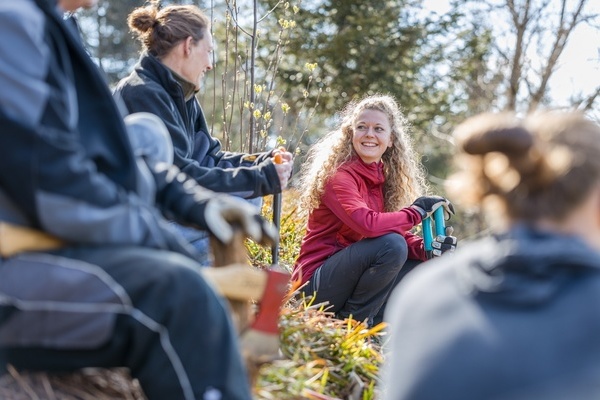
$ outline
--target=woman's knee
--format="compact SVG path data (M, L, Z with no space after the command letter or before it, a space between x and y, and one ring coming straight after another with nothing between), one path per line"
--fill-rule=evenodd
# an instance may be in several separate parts
M406 260L408 256L408 247L407 243L405 239L402 235L395 233L389 233L378 238L381 248L380 252L383 257L391 261L399 261L399 266L403 265Z

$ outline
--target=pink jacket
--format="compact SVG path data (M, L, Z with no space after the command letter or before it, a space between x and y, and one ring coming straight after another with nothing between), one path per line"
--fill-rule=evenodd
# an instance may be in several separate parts
M426 260L422 238L409 232L413 227L421 222L420 212L408 207L396 212L384 212L383 186L385 181L382 162L366 164L358 157L338 167L338 171L330 179L326 185L320 204L309 216L306 234L302 242L299 256L294 267L292 278L304 282L310 279L315 270L330 256L350 245L365 238L377 237L389 233L398 233L405 237L409 249L408 258L413 259Z

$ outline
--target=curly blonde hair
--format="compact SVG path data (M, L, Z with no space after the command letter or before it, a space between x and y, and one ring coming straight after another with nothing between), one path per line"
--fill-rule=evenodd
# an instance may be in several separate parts
M360 113L365 110L376 110L384 113L390 122L392 146L385 151L382 157L386 181L384 187L384 200L385 211L396 211L407 206L417 197L422 195L426 190L425 175L420 163L413 149L412 141L408 134L409 126L394 98L390 96L378 94L365 97L358 101L351 102L345 107L340 116L340 121L336 129L332 130L311 147L301 171L298 187L302 188L301 202L303 210L309 213L319 206L325 185L330 177L335 173L339 166L357 155L352 145L353 132L353 124Z

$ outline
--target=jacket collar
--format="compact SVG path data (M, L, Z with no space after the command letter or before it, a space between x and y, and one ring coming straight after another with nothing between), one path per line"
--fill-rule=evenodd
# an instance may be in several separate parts
M385 181L384 171L383 169L384 165L383 162L375 162L367 164L363 161L358 156L354 156L351 160L341 166L340 168L350 171L360 176L370 185L382 185Z
M524 306L532 306L545 303L556 297L563 288L579 276L592 271L596 273L600 270L600 254L577 237L562 235L552 232L538 230L529 226L520 224L515 226L505 233L488 237L466 246L458 251L454 260L455 265L459 266L458 275L461 287L482 299L509 304Z
M188 81L183 77L171 69L169 69L174 78L179 84L183 90L184 98L186 102L190 100L197 92L196 88L194 84Z
M159 83L169 94L171 96L175 98L179 96L183 96L183 89L177 80L173 75L170 69L168 68L156 57L147 53L143 53L141 56L139 61L135 68L136 72L140 75L144 75L148 76L153 80Z

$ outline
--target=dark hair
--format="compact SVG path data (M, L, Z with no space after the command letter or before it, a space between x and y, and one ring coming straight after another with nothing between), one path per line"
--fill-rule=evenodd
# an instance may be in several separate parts
M152 1L146 6L136 8L129 14L127 22L132 32L136 34L138 39L142 44L143 49L152 55L161 58L167 54L180 42L191 36L196 43L204 37L205 31L210 27L210 20L199 8L193 5L173 5L161 8L159 1Z
M519 119L513 114L483 114L469 119L455 129L455 135L459 152L456 162L462 171L450 178L447 190L466 204L483 205L494 204L494 210L513 220L535 221L541 218L549 218L558 221L568 215L569 211L583 202L594 186L600 183L600 127L577 112L546 112Z

